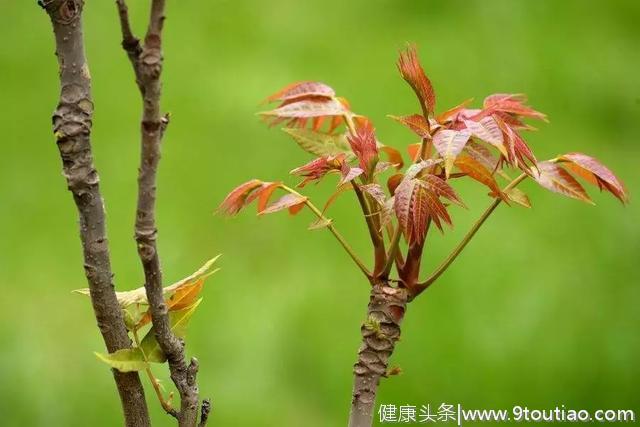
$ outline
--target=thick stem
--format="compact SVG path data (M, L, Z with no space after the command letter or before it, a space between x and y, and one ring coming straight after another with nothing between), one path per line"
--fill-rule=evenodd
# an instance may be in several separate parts
M145 287L150 308L154 332L160 347L167 357L172 379L180 395L180 412L170 414L177 416L180 427L192 427L196 425L198 414L199 394L196 379L198 368L197 359L192 358L188 364L185 359L184 342L173 334L169 323L168 312L163 293L161 267L156 243L157 233L155 218L157 169L160 158L160 147L164 131L168 122L168 117L161 114L160 108L161 86L161 76L163 63L162 46L162 33L164 18L165 0L152 0L148 29L142 47L131 31L125 0L117 0L123 40L122 44L132 64L137 83L142 96L143 110L141 125L141 155L138 179L138 199L135 226L135 238L145 277Z
M59 102L53 116L53 127L62 161L64 174L78 210L85 269L95 316L104 341L109 352L132 347L115 293L105 226L104 204L99 187L99 176L94 167L90 138L93 110L90 86L90 77L83 46L82 16L83 2L79 0L53 0L43 4L51 20L56 41L56 53L59 63L61 92ZM149 426L150 422L143 389L137 372L123 373L114 370L113 374L116 382L123 408L126 426Z
M388 362L400 337L400 326L405 313L408 296L406 289L402 288L393 288L382 282L372 287L367 313L367 318L361 328L362 344L358 352L358 358L354 368L354 380L349 427L371 427L377 391L381 377L387 377Z

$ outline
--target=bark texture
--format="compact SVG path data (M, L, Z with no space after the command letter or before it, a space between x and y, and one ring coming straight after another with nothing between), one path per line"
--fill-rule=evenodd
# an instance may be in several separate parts
M153 326L157 340L162 350L166 354L172 379L180 395L180 410L169 412L178 419L179 426L195 427L198 416L199 394L196 378L199 363L194 357L187 363L185 359L184 341L175 336L170 327L167 307L164 301L160 260L156 243L157 233L155 217L156 195L156 177L160 154L160 147L164 131L168 123L168 116L163 116L160 109L161 87L161 76L163 63L162 38L165 4L165 0L152 0L148 29L143 44L132 34L125 0L117 0L123 39L122 44L130 60L142 98L143 111L141 123L141 155L138 179L138 196L135 227L135 238L140 259L144 270L146 294L150 305Z
M367 318L361 329L363 341L358 353L358 358L354 368L354 381L351 410L349 422L349 427L371 427L372 419L377 389L381 378L387 376L388 362L400 337L400 326L406 309L408 294L404 288L394 288L384 284L375 284L372 288L367 313Z
M130 348L131 344L115 294L106 232L103 200L99 188L99 176L94 166L90 138L93 110L89 71L84 52L82 22L83 1L79 0L52 0L42 4L51 19L56 43L56 53L59 64L61 93L57 107L53 115L53 127L63 166L63 171L69 189L72 193L79 214L80 232L83 250L85 274L89 285L91 299L97 323L109 353L125 348ZM113 370L125 417L125 425L133 427L146 426L150 424L143 388L137 373L123 373Z

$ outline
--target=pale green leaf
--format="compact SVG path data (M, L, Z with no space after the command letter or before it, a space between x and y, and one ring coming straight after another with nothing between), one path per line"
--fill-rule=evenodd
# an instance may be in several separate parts
M122 349L110 354L104 354L96 352L94 353L99 360L122 372L127 372L144 370L148 365L144 360L142 352L137 348L133 348L129 349Z
M291 135L297 144L304 150L319 157L334 156L343 153L352 154L344 134L336 135L332 135L305 128L285 128L281 129Z
M218 271L219 269L210 270L220 256L219 255L208 261L198 270L189 276L175 283L164 288L162 293L166 294L174 292L182 286L193 282L197 280L206 278ZM141 304L148 305L148 302L145 289L144 287L140 287L131 291L116 292L116 296L119 303L122 308L125 308L134 304ZM90 295L88 287L81 289L73 290L72 292L88 296Z

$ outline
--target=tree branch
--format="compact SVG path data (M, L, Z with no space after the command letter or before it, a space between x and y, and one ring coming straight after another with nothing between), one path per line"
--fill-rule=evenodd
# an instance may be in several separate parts
M356 254L353 249L335 227L311 201L306 198L305 205L316 215L319 220L327 221L328 223L327 228L334 236L363 273L369 280L372 278L372 274L368 270L364 264ZM281 188L291 194L303 197L300 193L285 185L281 185Z
M60 71L59 75L61 92L58 105L53 116L53 127L63 165L64 174L78 210L85 271L95 316L107 350L111 353L121 349L130 348L131 344L115 293L105 226L104 204L99 187L99 175L94 167L90 138L93 110L89 71L84 52L82 21L83 0L51 0L42 3L52 22ZM124 410L125 424L132 427L149 426L150 422L143 389L138 374L134 372L124 373L112 370Z
M125 0L117 0L123 39L122 44L130 59L143 100L143 111L141 125L141 155L138 179L138 199L135 226L135 236L139 255L144 271L146 292L149 303L154 331L160 347L167 357L172 379L180 395L180 410L177 414L179 426L192 427L196 425L198 414L199 395L196 379L198 368L198 361L193 357L188 365L185 359L184 342L172 333L168 316L168 310L164 300L162 284L162 275L156 242L157 232L155 221L156 187L156 179L157 169L160 158L160 146L163 134L168 122L168 116L163 116L160 111L161 84L160 80L163 62L162 49L162 33L164 18L165 0L152 0L148 28L142 47L131 31Z
M483 224L498 206L501 203L502 199L496 198L488 208L484 212L481 216L467 233L462 240L436 270L423 282L419 284L414 297L422 292L440 277L453 262L466 246ZM528 175L523 173L512 181L504 188L503 192L512 189L525 179Z

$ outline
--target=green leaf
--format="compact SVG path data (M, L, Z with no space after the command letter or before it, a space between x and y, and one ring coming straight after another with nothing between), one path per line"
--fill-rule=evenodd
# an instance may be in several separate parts
M332 135L315 131L311 129L297 128L283 128L282 130L291 135L297 144L304 150L319 157L334 156L343 153L348 153L352 155L344 134L336 135Z
M142 352L137 348L133 348L129 349L122 349L110 354L102 354L94 351L94 353L98 359L121 372L130 372L143 370L149 366L144 360Z
M332 220L329 218L319 218L319 219L315 221L308 226L308 230L316 230L321 229L327 227L332 224Z
M515 188L511 188L511 189L504 191L509 200L513 201L513 202L526 208L531 208L531 204L529 199L527 195L519 189Z
M186 335L188 323L191 317L202 300L202 297L191 305L181 310L170 312L169 315L170 327L173 334L179 338L184 338ZM149 362L162 363L166 362L166 356L162 351L156 339L154 328L151 328L141 342L140 347L146 356Z

